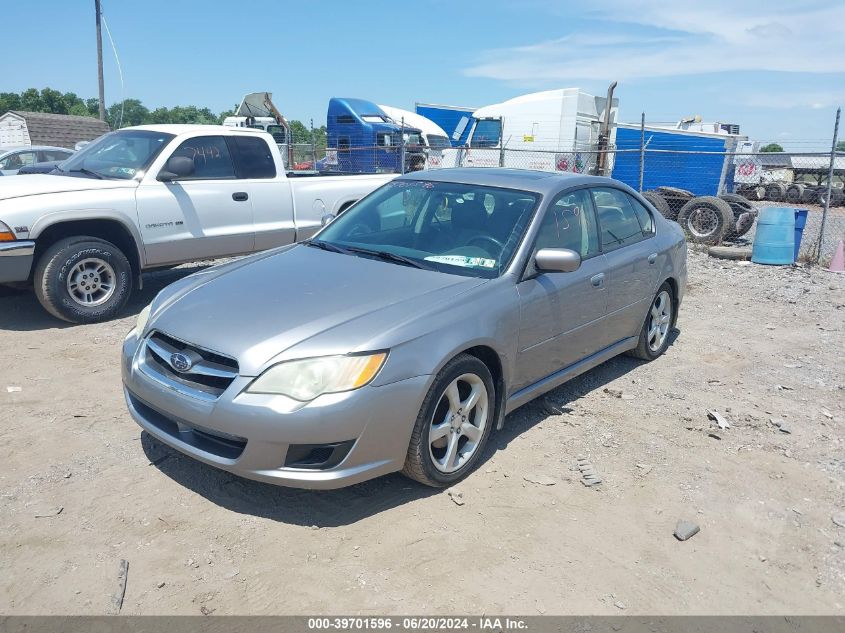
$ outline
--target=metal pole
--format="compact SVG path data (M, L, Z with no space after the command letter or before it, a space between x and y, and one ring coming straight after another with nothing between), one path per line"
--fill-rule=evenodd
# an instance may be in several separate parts
M643 190L644 170L645 160L645 133L644 135L645 118L644 111L641 115L641 143L640 152L639 175L639 186L638 190L641 194Z
M95 0L96 24L97 53L98 69L99 108L99 119L105 122L106 116L104 90L103 59L102 50L101 15L101 0Z
M317 169L317 161L316 142L313 121L313 117L310 120L310 128L312 163L312 169L316 171Z
M400 157L400 169L402 174L406 173L405 172L405 150L404 127L404 117L402 117L401 122L400 142L401 146Z
M831 150L827 184L827 191L824 202L823 213L817 250L816 263L820 260L824 241L826 224L827 220L831 196L834 167L836 155L836 147L838 140L838 133L841 111L841 107L837 109Z

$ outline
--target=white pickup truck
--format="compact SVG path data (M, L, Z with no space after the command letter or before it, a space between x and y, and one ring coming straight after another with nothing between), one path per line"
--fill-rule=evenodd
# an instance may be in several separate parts
M187 125L156 125L127 128L103 136L61 164L62 175L11 176L0 179L0 284L32 284L43 307L57 318L81 324L112 318L123 308L134 287L141 287L141 271L194 261L261 251L308 238L335 215L395 176L387 175L288 177L274 139L264 131L245 128Z

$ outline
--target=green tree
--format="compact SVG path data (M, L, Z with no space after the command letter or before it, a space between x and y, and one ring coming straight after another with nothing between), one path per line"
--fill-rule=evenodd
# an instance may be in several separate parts
M761 152L770 153L775 153L784 151L782 146L776 143L769 143L760 149Z
M106 119L112 129L118 129L118 127L125 127L139 125L149 122L150 111L137 99L127 99L123 102L117 102L108 108Z
M38 90L34 88L30 88L20 94L21 107L22 111L39 112L43 111L42 108L41 96Z
M99 117L99 98L89 98L85 100L85 106L91 116L95 117Z
M49 88L43 88L40 93L40 111L43 112L59 114L68 114L68 106L65 101L63 94L56 90Z
M840 141L836 144L835 148L835 152L845 152L845 141ZM2 95L0 95L0 99L2 99Z
M3 92L5 93L0 93L0 114L4 113L11 110L22 110L20 95L16 93Z

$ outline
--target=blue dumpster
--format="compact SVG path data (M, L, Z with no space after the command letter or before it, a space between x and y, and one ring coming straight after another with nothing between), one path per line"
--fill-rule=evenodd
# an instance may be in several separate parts
M780 265L792 264L795 260L796 228L796 218L795 209L791 207L766 207L761 210L752 249L752 262L763 264Z

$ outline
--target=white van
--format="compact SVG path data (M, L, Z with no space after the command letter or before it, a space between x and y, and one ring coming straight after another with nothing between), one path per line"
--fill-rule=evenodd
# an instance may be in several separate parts
M437 168L441 166L443 150L451 147L448 135L442 128L429 119L417 113L389 106L379 105L378 107L395 123L418 129L421 131L421 143L425 148L426 157L425 168ZM406 142L413 143L414 139L406 138Z
M446 150L443 154L442 166L509 167L553 171L569 171L588 174L595 164L600 131L605 117L607 98L594 96L574 87L527 94L504 102L483 107L473 113L472 127L466 147ZM608 144L612 146L615 141L615 127L618 110L618 99L611 99Z

